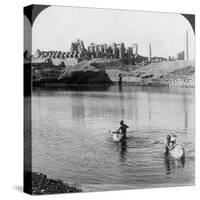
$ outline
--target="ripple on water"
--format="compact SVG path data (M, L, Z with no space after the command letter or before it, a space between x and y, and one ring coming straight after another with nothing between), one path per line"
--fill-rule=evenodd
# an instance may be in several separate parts
M107 91L102 92L68 91L55 91L35 93L32 99L33 124L32 128L33 156L33 166L36 171L40 171L66 181L76 182L82 185L98 185L104 190L113 188L118 189L121 187L125 189L137 187L139 188L150 187L158 185L169 186L173 185L188 184L193 183L195 158L194 125L194 110L193 95L188 88L179 88L182 92L173 91L169 88L165 88L163 92L161 88L123 87L122 91L118 91L118 87L113 86ZM177 165L169 160L165 161L164 153L165 149L165 136L172 132L178 134L177 143L183 145L186 151L186 160L183 168L177 168ZM134 127L132 131L127 132L128 137L126 141L117 143L113 142L111 135L105 131L109 128L115 127L122 117L128 125Z
M147 148L154 147L158 145L163 145L164 143L165 137L168 133L169 135L169 131L163 131L159 130L159 132L157 129L149 131L149 130L142 129L142 130L133 131L129 132L127 132L127 139L126 137L127 148ZM109 137L105 139L105 142L110 143L119 143L114 141L113 141L112 137ZM135 136L130 136L133 135Z
M165 147L165 137L172 132L178 135L177 139L178 143L178 144L182 145L185 149L186 155L189 160L194 160L195 156L194 155L195 152L194 145L191 141L185 142L183 142L185 137L188 133L187 132L183 130L183 132L174 130L158 129L154 129L150 130L146 129L142 129L140 130L127 132L127 136L128 135L126 140L122 142L117 142L113 141L111 137L106 138L105 141L108 144L112 144L110 148L115 148L116 146L118 151L131 152L132 150L130 149L135 149L134 151L142 152L144 155L148 153L148 158L145 159L150 159L153 161L164 161L165 157L164 155Z

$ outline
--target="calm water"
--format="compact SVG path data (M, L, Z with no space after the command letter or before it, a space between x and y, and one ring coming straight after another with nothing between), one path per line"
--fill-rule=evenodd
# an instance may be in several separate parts
M137 87L125 86L121 88L117 86L112 86L107 88L85 88L79 87L75 88L55 89L48 90L42 89L37 89L33 91L32 104L32 128L33 170L47 174L50 178L58 178L70 183L77 183L85 191L95 191L168 186L185 185L194 185L195 150L194 119L195 112L194 103L194 89L188 88L165 88ZM184 146L186 153L185 163L181 163L173 161L167 161L164 156L164 148L165 136L172 131L179 135L176 142ZM128 134L128 139L122 143L114 143L108 129L115 130L119 127L119 123L122 118L129 127Z

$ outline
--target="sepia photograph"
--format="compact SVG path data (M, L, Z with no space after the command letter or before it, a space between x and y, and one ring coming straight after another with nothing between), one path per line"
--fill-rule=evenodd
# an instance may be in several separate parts
M195 185L195 15L191 14L93 8L41 5L31 5L24 8L24 49L23 53L24 65L24 192L35 195L62 193L112 191L121 190L189 186Z

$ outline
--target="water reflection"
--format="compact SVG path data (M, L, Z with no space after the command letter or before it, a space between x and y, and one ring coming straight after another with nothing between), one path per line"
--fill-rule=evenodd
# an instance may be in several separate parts
M183 97L183 106L184 110L183 108L184 121L184 125L185 129L188 129L188 107L187 103L186 94L184 94Z
M183 158L179 160L174 160L170 158L169 154L165 153L164 156L164 165L166 170L166 174L171 174L172 170L175 169L180 168L184 168L185 164L185 158Z
M73 92L71 95L71 96L73 98L72 105L72 117L76 119L84 119L85 117L85 108L84 99L84 95L80 93L77 97L77 93L75 96Z
M48 85L42 85L39 87L33 87L33 91L39 91L37 90L44 91L51 91L49 92L54 91L108 91L110 87L110 85L91 85L93 86L89 85L64 85L66 84L62 85L58 85L50 84Z
M122 92L122 85L117 86L119 87L119 92Z
M127 149L127 140L125 139L121 141L120 144L120 160L121 162L125 162L126 161Z
M120 103L121 117L123 120L125 116L125 109L124 100L124 96L123 92L122 87L123 86L119 85L119 89L120 93L119 92Z
M151 120L152 116L150 115L152 115L151 106L152 108L151 103L151 96L149 92L148 94L148 111L149 125L149 129L151 129Z

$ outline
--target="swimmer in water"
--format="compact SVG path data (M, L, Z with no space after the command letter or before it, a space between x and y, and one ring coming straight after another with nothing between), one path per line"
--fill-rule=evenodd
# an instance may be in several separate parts
M122 119L120 122L120 127L117 132L119 132L120 131L123 136L123 140L124 139L126 138L127 128L130 128L125 124L124 123Z

